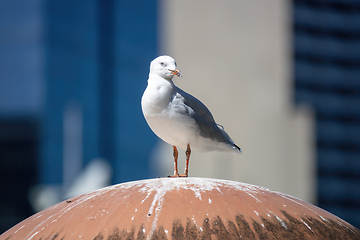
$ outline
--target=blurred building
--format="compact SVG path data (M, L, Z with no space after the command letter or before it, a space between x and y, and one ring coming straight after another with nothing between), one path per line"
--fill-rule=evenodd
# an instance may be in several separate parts
M190 161L190 176L208 176L245 182L263 186L295 196L314 203L316 190L313 139L313 115L309 109L295 105L293 100L292 67L292 19L290 2L284 1L260 2L224 1L189 1L165 1L162 7L168 10L159 12L164 26L160 36L164 42L160 50L173 56L177 61L178 67L182 72L183 78L174 80L176 84L201 99L211 110L216 121L221 124L243 151L242 156L215 152L206 154L193 152ZM160 166L169 166L167 172L171 172L172 163L168 160L172 150L166 143L160 148L168 151L164 160L156 164Z
M174 82L203 101L244 152L241 156L222 153L193 153L190 162L190 176L225 178L268 187L312 202L344 219L355 226L360 227L360 37L360 1L264 1L257 2L229 1L87 1L12 0L0 2L0 182L2 191L0 201L0 233L32 214L38 203L58 201L87 184L86 190L102 186L91 181L112 184L133 180L169 175L172 171L172 147L159 141L147 125L141 113L140 100L146 85L150 60L161 54L169 54L175 58L184 77ZM106 163L112 168L109 172Z

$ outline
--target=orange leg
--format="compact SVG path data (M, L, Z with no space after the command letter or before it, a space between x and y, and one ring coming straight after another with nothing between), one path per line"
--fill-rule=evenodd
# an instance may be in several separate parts
M180 175L180 177L188 177L188 168L191 151L190 146L191 145L187 144L187 148L185 153L186 155L186 160L185 169L183 175Z
M178 158L178 151L176 147L177 146L173 146L173 150L174 162L174 175L172 176L167 176L170 177L178 177L180 176L178 172L177 162Z

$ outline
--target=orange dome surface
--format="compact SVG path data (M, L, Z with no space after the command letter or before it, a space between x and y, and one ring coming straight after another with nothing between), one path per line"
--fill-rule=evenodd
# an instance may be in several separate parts
M25 239L98 239L204 239L297 239L360 239L360 231L346 222L331 214L313 205L293 197L261 187L232 181L203 178L159 178L119 184L81 195L59 203L32 216L21 222L0 236L0 240Z

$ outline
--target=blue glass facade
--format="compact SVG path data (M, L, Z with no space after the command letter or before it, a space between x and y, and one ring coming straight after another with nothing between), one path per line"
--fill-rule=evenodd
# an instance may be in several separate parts
M63 181L61 172L64 155L64 115L71 106L76 106L81 116L83 130L79 145L82 149L82 160L84 165L94 158L103 158L111 162L114 168L114 183L143 178L147 178L152 176L148 166L148 160L149 152L155 143L155 138L149 130L142 115L140 105L141 95L146 85L149 61L157 55L156 1L148 1L143 3L127 1L83 1L54 2L49 0L46 4L46 79L47 83L46 104L43 122L44 127L43 144L42 181L46 183L59 183Z
M34 184L55 185L70 184L90 161L97 158L105 159L113 168L112 183L155 177L149 166L150 152L157 142L157 138L148 127L142 115L140 101L147 82L150 61L157 56L157 1L119 1L111 0L47 1L43 0L29 1L0 1L0 50L1 74L0 89L0 132L2 137L0 143L1 155L0 166L8 175L2 174L1 181L7 184L7 197L2 198L2 206L7 206L0 214L0 233L32 213L27 194ZM14 172L24 173L22 179L28 184L22 184L25 189L20 189L17 182L8 176ZM14 155L9 145L25 150L20 154ZM25 158L32 167L24 171L22 166ZM15 196L10 189L16 189L25 194ZM19 205L26 206L26 211L19 212ZM8 140L8 136L20 136L13 141ZM10 168L9 161L14 165L22 168ZM24 204L11 198L22 198Z

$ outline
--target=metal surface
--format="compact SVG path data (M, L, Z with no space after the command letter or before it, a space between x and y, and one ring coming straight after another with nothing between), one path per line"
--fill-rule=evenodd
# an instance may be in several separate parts
M232 181L202 178L159 178L125 183L112 186L66 200L36 214L21 222L0 236L0 240L25 239L170 239L325 239L360 239L360 231L344 221L329 213L313 205L287 195L256 186Z

